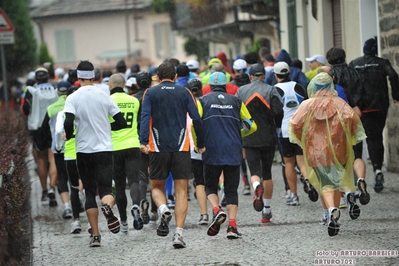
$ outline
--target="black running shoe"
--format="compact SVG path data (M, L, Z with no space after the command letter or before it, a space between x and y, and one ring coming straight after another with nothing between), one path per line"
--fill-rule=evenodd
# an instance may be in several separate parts
M143 199L142 201L141 199L140 206L143 222L144 224L148 224L150 220L150 217L148 212L149 206L149 202L145 199Z
M355 194L351 192L352 193L348 193L346 197L347 201L347 202L349 205L349 214L351 219L357 219L360 215L360 209L358 205L356 203L356 196Z
M111 232L115 234L119 232L120 230L120 223L119 219L115 217L111 208L108 204L104 204L106 205L102 205L101 209L107 221L108 227Z
M306 194L308 194L310 188L310 184L308 180L306 179L301 175L300 178L300 180L303 184L303 189Z
M139 230L141 230L143 227L143 222L142 215L141 215L139 206L135 205L133 205L131 209L131 213L133 217L133 225L134 229Z
M254 191L254 196L253 205L254 209L258 212L260 212L263 210L264 206L263 198L264 188L262 184L259 184Z
M377 169L375 172L375 180L374 189L376 193L379 193L383 190L384 186L383 187L384 180L384 176L381 170Z
M242 235L236 230L238 229L232 226L229 226L227 230L227 238L230 239L236 239L241 237Z
M101 247L101 236L99 235L94 235L96 236L92 236L90 242L90 247Z
M338 220L340 217L340 210L336 208L332 207L330 208L329 208L328 227L328 232L329 236L334 236L338 234L340 227L340 223L339 225Z
M169 233L169 227L168 225L172 217L172 213L168 210L167 210L163 212L160 219L160 222L157 228L157 235L160 236L164 237L168 235Z
M357 183L357 186L360 192L359 196L359 202L363 205L365 205L369 203L370 199L370 195L367 191L367 185L364 179L359 179Z
M207 230L207 235L212 236L214 236L218 234L220 230L220 226L224 223L227 217L226 213L220 208L216 214L214 214L213 219L210 225Z
M308 189L308 195L309 199L313 202L316 202L318 199L318 193L317 191L311 183L306 179L305 179L304 183L307 183Z
M48 191L49 202L49 206L52 207L56 207L58 205L55 197L55 188L51 187Z

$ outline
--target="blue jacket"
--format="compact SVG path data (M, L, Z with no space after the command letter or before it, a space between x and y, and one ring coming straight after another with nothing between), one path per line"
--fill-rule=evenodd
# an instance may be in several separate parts
M285 62L289 65L290 69L290 80L294 81L298 83L304 87L306 89L310 81L300 69L292 66L292 60L289 54L286 50L282 49L279 53L276 59L276 63L279 62ZM274 71L270 71L266 76L265 83L269 84L270 85L275 85L277 82L276 77L275 79Z

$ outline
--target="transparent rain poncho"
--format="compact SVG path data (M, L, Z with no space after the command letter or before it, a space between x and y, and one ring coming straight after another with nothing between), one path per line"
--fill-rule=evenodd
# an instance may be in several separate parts
M338 97L333 81L328 73L320 73L313 79L308 86L308 91L309 99L301 103L297 111L291 119L289 127L289 138L292 143L297 143L303 150L306 170L310 183L320 192L335 190L345 191L354 191L353 163L354 159L353 145L361 141L366 138L365 132L359 117L355 114L353 110L345 101Z

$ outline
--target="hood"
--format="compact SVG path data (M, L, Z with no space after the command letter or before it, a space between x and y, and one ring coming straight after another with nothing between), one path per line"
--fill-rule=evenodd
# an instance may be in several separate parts
M225 53L224 52L220 52L217 54L217 58L219 58L222 62L224 66L227 62L227 57Z
M276 63L281 61L286 62L290 67L292 63L292 60L288 52L284 49L282 49L279 53L276 59Z

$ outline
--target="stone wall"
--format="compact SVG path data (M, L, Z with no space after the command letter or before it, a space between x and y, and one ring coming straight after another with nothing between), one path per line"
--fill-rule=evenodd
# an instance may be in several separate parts
M380 45L381 57L389 60L394 68L399 74L399 1L395 0L378 0L379 23L380 33ZM399 172L399 103L391 104L389 109L385 133L384 135L385 143L385 165L388 171L393 172Z

